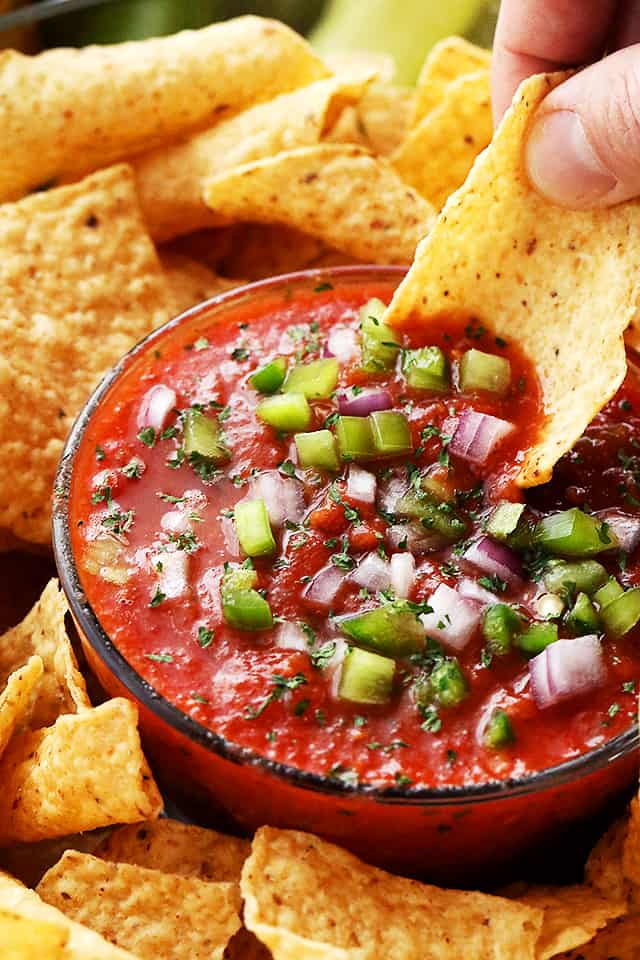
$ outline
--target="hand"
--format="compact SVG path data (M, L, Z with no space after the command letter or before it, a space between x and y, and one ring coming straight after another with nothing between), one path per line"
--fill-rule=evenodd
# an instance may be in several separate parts
M526 152L526 163L529 176L537 190L558 204L579 209L609 206L640 194L640 0L503 0L495 37L492 71L494 118L498 123L521 80L535 73L591 64L556 88L542 102L530 132Z

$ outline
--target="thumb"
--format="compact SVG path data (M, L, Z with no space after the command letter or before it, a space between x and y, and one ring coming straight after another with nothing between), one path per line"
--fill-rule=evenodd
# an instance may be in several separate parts
M535 188L552 201L567 207L582 209L609 206L640 194L640 45L634 45L611 55L570 78L548 95L537 112L529 135L525 156L527 171Z

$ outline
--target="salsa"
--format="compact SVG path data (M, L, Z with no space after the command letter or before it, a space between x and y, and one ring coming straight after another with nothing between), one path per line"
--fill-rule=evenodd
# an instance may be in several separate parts
M105 631L131 665L163 696L206 727L268 758L336 779L388 787L459 785L525 775L586 752L628 728L634 720L639 663L640 581L640 386L632 368L615 399L599 414L544 487L522 492L514 483L522 457L545 425L536 371L516 345L476 318L449 316L435 329L389 330L381 317L394 289L390 282L337 285L318 282L315 288L235 300L220 321L205 314L154 339L121 374L92 416L77 454L70 501L73 546L83 587Z

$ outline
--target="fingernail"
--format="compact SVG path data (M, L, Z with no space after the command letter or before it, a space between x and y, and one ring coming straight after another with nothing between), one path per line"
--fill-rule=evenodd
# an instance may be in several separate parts
M587 207L600 200L616 187L617 180L602 164L588 141L583 124L578 114L568 109L547 113L534 123L526 145L525 161L530 181L539 192L554 202L569 207Z

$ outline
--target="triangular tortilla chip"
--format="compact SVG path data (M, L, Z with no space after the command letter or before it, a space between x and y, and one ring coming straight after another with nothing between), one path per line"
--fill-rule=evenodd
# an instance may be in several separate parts
M411 259L418 241L428 233L435 217L431 206L401 180L387 161L375 158L359 147L327 144L282 153L275 157L241 167L208 181L204 190L205 200L217 213L232 220L276 223L302 230L326 244L365 262L382 263L406 263Z
M69 960L70 955L65 948L68 938L67 930L52 924L20 917L0 910L0 942L3 960Z
M178 253L171 251L161 251L160 258L162 265L173 295L173 311L176 315L205 300L238 286L237 282L217 275L204 264Z
M477 318L501 336L516 341L534 364L542 385L546 421L534 446L526 452L516 483L525 488L548 481L557 460L572 447L597 412L614 395L627 370L622 333L636 310L640 277L640 202L632 201L607 210L570 211L551 204L536 193L528 181L523 163L523 148L531 119L542 98L565 78L565 74L532 77L522 84L490 147L479 156L464 185L448 201L429 237L420 245L413 266L395 294L385 319L397 327L412 319L428 326L451 312Z
M424 63L416 85L416 96L411 126L417 125L442 102L448 85L463 75L482 69L488 69L491 62L491 53L457 36L451 36L442 40L433 47Z
M49 728L14 736L0 760L0 846L57 837L119 823L137 822L157 816L162 808L162 800L142 752L137 726L137 709L130 701L118 698L76 715L63 715Z
M491 141L493 130L490 97L489 71L482 70L458 78L446 87L442 101L416 126L411 130L391 160L401 177L414 188L437 209L441 208L451 194L463 183L477 156Z
M562 955L562 960L640 960L640 913L619 919L610 924L589 943Z
M326 131L331 128L345 107L357 101L367 85L367 81L333 77L315 83L246 110L183 142L142 155L133 162L139 199L143 215L154 241L162 241L216 224L220 219L207 207L202 198L202 188L205 181L227 170L277 154L283 151L318 143Z
M22 723L31 708L31 700L43 673L43 663L40 657L32 656L24 666L10 674L5 687L0 694L0 758L11 738L17 726Z
M533 960L543 918L542 910L480 893L442 889L392 875L363 863L346 851L308 834L265 827L256 832L251 855L244 866L241 884L245 905L245 923L271 950L275 960L299 960L302 956L319 960L377 960L391 957L406 960L459 960L463 956L479 960Z
M603 835L591 852L585 866L584 878L586 883L602 896L614 899L626 899L628 895L628 884L624 876L622 862L623 850L628 828L628 817L621 817L612 824Z
M142 960L156 960L169 957L173 960L221 960L227 943L240 927L240 897L237 883L214 883L126 864L108 863L92 856L68 850L58 863L46 873L37 888L38 895L77 922L85 924L116 944L132 951Z
M0 141L4 148L0 173L0 201L16 199L43 185L77 178L88 172L211 125L222 116L330 75L303 39L280 22L252 17L243 17L196 31L184 31L172 36L122 44L72 49L52 49L31 58L12 51L0 52Z

